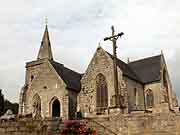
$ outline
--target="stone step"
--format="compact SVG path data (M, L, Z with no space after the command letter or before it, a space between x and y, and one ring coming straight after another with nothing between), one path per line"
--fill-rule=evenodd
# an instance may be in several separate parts
M99 135L118 135L106 127L104 126L100 123L96 121L92 120L88 120L87 125L89 125L87 126L96 130L96 134Z

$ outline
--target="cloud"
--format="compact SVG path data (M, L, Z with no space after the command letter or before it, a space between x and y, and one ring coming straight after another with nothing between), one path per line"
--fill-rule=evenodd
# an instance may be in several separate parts
M179 49L180 39L179 22L180 24L179 9L180 1L176 0L172 1L166 0L150 0L152 1L136 0L121 1L113 0L109 1L101 0L81 0L77 1L71 0L64 1L54 0L53 2L50 0L33 0L29 1L19 0L13 1L7 0L2 2L1 1L0 10L0 43L1 47L0 52L0 60L1 64L0 71L0 86L4 91L6 97L11 100L18 101L18 98L20 89L23 85L25 73L25 62L31 61L36 59L42 36L44 29L44 19L47 15L49 19L49 27L51 42L55 58L60 62L80 72L84 72L99 42L101 41L101 45L110 52L112 52L112 48L109 42L103 42L102 39L111 34L110 26L114 24L117 32L123 31L125 34L118 42L118 56L125 61L129 56L132 60L158 54L162 48L165 54L168 65L168 67L174 88L177 92L178 97L180 97L179 86L178 81L180 78L178 71L178 60L180 57L178 51Z

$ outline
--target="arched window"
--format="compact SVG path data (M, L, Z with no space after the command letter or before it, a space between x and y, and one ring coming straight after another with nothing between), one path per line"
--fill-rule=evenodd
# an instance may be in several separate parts
M138 104L138 95L137 88L134 88L134 105L137 106Z
M39 95L37 94L36 93L33 97L33 112L32 113L34 118L40 118L41 116L41 100Z
M150 89L149 88L146 92L146 104L148 108L152 108L154 105L154 100L153 91Z
M96 102L97 112L100 112L104 110L108 107L108 95L107 84L106 79L104 75L100 73L100 74L97 75L96 80L96 89L97 87L96 94Z

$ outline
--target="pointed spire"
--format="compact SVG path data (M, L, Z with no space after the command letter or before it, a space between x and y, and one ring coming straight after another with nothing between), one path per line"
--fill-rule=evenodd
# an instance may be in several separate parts
M40 49L38 55L38 59L48 58L49 59L53 60L53 57L51 47L50 39L49 38L48 25L46 24L44 33L41 44Z

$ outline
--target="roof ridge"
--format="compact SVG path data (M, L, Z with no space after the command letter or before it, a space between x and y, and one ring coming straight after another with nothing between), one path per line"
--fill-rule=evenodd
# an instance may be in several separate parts
M117 62L119 62L120 64L120 62L124 64L126 67L127 68L130 70L128 71L123 71L124 75L126 75L132 79L133 79L137 81L141 82L140 78L139 77L129 65L123 61L121 59L117 58ZM113 55L106 51L105 51L109 56L110 54L111 59L113 56ZM122 67L119 66L121 65L117 63L117 66L118 64L119 68L123 68L120 70L126 70ZM132 76L127 73L130 72L131 75L132 73ZM122 66L123 66L123 65L122 64ZM134 77L133 78L133 76L134 76Z
M53 60L50 60L50 62L55 70L56 70L57 73L61 78L67 86L67 88L75 90L78 92L80 91L81 84L80 81L82 77L83 76L79 73L70 69L70 68L64 66L64 65Z
M160 55L156 55L148 57L146 57L141 59L133 60L135 61L131 61L126 65L128 65L132 63L141 61L153 58L161 56L163 54L158 54Z
M128 66L131 67L136 74L141 80L143 83L147 83L155 81L158 81L160 78L160 71L161 63L160 65L161 59L161 55L154 55L156 56L149 57L142 59L134 61L129 63Z
M81 75L83 73L80 73L76 71L65 66L64 65L64 64L58 62L53 60L50 61L57 63L55 64L58 64L71 71Z
M117 60L119 60L125 64L127 65L127 63L126 63L117 57ZM106 51L105 51L107 54L113 57L113 55Z

